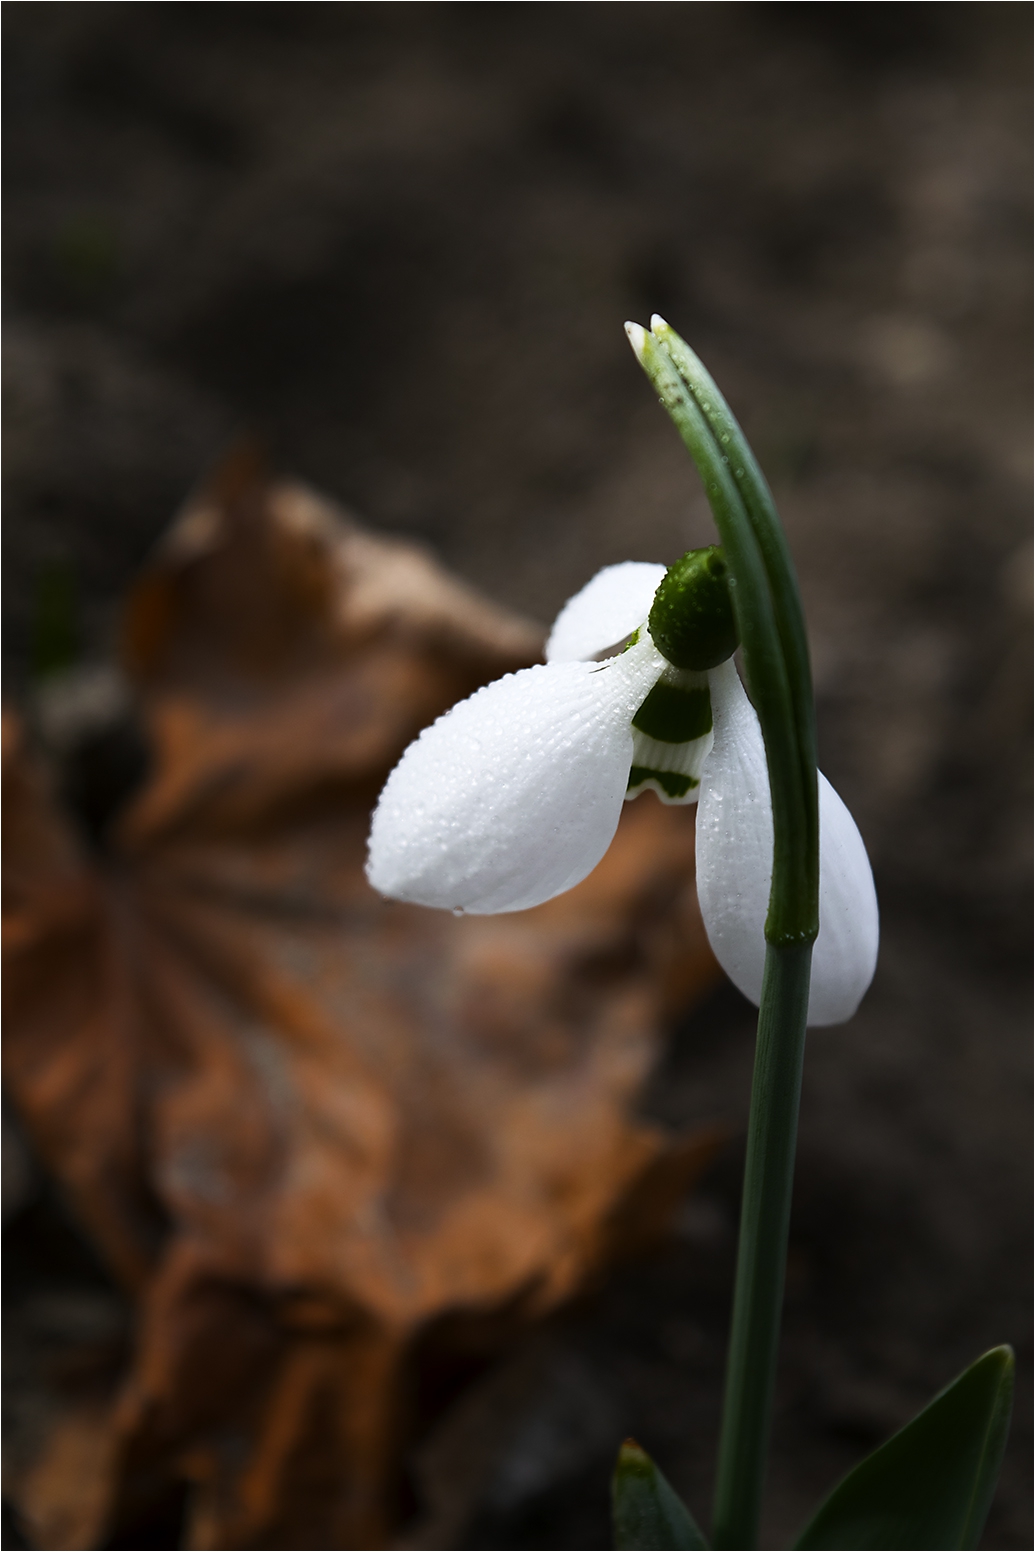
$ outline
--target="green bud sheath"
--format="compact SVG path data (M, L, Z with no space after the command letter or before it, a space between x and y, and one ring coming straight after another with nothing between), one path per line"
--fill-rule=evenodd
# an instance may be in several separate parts
M669 569L656 592L648 623L651 636L658 649L670 664L680 669L703 671L717 666L731 657L740 643L734 618L727 565L718 545L688 552Z

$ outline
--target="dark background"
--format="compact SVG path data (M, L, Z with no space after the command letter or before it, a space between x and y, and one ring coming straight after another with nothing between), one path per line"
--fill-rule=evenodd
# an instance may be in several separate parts
M697 347L729 396L772 479L799 566L813 643L823 766L857 815L875 865L885 924L880 968L860 1015L810 1041L768 1534L785 1539L817 1494L988 1344L1016 1341L1027 1377L1028 705L1029 7L1018 4L19 4L6 7L7 339L6 657L9 692L25 693L40 579L69 566L78 592L80 649L88 659L110 651L118 598L188 490L241 431L262 437L276 466L345 499L375 527L424 537L458 573L544 622L599 565L623 558L666 560L712 533L693 470L627 348L621 323L660 310ZM706 1515L736 1210L738 1145L687 1207L679 1243L529 1339L519 1359L479 1384L427 1455L470 1547L605 1546L607 1469L614 1438L632 1429ZM646 1107L678 1125L744 1117L750 1059L751 1010L725 991L677 1032ZM1022 1402L1011 1456L984 1545L1030 1547ZM25 1343L38 1279L98 1276L68 1254L61 1273L31 1261L40 1184L13 1226L27 1270L15 1278L16 1330ZM15 1363L15 1421L31 1412L31 1375ZM464 1476L471 1437L497 1441Z

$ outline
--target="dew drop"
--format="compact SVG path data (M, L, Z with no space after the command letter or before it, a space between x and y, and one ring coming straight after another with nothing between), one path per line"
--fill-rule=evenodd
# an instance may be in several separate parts
M458 918L464 916L465 914L464 908L460 907L453 907L452 912L453 916Z

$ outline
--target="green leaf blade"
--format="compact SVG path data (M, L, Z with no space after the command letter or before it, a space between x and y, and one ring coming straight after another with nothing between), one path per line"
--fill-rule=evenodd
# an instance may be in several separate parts
M685 1506L651 1458L630 1438L621 1446L612 1482L612 1504L615 1548L622 1552L644 1549L690 1549L694 1552L707 1552L708 1544Z
M977 1547L995 1489L1008 1432L1012 1398L1014 1361L1012 1351L1003 1345L985 1354L936 1397L917 1417L847 1475L826 1500L794 1545L799 1549L887 1549L891 1552L940 1552Z
M814 750L811 690L803 626L798 657L805 666L796 690L789 679L787 651L776 616L774 588L765 565L770 526L780 527L772 504L765 510L769 528L752 518L737 480L738 463L733 466L716 433L677 366L672 353L673 330L664 342L632 323L626 326L635 354L674 423L699 472L718 529L731 579L731 595L741 641L748 687L760 721L765 742L774 814L774 871L766 934L767 942L788 946L814 940L818 929L818 811L815 760L803 759L803 742ZM777 567L780 583L777 593L785 602L788 589L795 598L793 620L800 621L801 612L792 571Z
M773 595L791 682L802 760L807 770L816 766L816 743L807 632L792 558L768 483L741 428L716 383L688 343L660 317L652 318L652 334L659 340L708 423L718 446L724 451L757 540Z

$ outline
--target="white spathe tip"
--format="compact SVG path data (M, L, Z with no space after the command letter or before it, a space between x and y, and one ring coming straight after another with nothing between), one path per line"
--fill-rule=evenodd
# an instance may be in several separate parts
M647 332L643 326L635 322L627 321L624 326L627 336L634 351L638 357L642 357L645 347Z
M660 330L668 330L669 326L666 320L660 314L654 313L651 318L651 331L656 333Z

